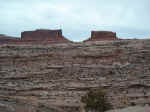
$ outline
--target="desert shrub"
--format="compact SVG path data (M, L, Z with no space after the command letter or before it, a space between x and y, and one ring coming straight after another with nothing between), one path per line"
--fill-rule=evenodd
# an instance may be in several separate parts
M103 112L107 110L112 109L112 106L108 101L106 96L106 92L105 92L101 90L89 90L86 95L81 98L81 103L82 101L85 105L84 108L86 112Z

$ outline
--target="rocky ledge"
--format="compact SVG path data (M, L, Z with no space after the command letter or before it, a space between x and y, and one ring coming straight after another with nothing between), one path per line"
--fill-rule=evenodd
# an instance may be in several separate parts
M96 89L104 89L107 91L109 100L114 106L114 108L120 108L129 106L134 105L150 105L150 40L117 40L115 41L101 41L97 42L77 43L68 43L45 45L35 44L37 45L32 45L10 44L12 45L6 44L0 45L0 111L5 112L42 112L40 111L49 112L77 112L82 111L82 107L80 102L80 98L91 88Z

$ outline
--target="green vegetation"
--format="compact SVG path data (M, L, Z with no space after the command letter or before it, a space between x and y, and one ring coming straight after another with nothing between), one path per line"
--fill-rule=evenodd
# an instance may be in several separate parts
M106 92L105 92L101 90L90 90L86 95L81 98L81 103L82 101L85 105L84 107L86 111L87 112L103 112L107 110L112 109L112 105L108 102L106 95Z

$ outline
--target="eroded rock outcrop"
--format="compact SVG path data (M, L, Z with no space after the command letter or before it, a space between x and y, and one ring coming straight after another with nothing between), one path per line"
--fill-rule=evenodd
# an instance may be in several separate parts
M25 31L21 33L21 38L16 38L4 35L0 35L0 44L43 44L58 43L68 43L68 42L70 43L71 41L65 38L62 33L62 30L51 30L39 29L41 30L29 31Z
M57 39L62 37L62 31L60 30L38 30L34 31L26 31L21 33L21 39L24 40L30 40L39 41L53 39Z
M63 36L62 31L61 29L55 30L39 29L38 30L32 31L25 31L21 33L21 38L12 38L8 36L2 35L0 35L0 44L6 43L9 44L41 44L58 43L69 43L73 42L69 40ZM116 35L116 33L108 31L92 31L91 33L91 37L83 42L94 41L106 41L115 40L119 40Z
M113 40L118 40L117 36L116 38L116 33L115 32L105 31L92 31L91 33L91 37L83 42L92 41L100 41Z
M115 41L106 41L100 42L59 44L37 45L0 45L0 109L4 112L13 112L7 110L7 106L15 112L21 112L15 109L30 109L25 112L31 112L30 110L37 112L36 109L43 109L43 111L49 112L51 108L57 111L72 112L79 112L81 104L80 100L81 96L85 95L89 89L104 89L107 91L109 100L113 104L115 108L120 108L133 105L141 105L150 104L150 40L119 40Z
M20 39L21 38L11 37L6 35L0 34L0 44L4 44L7 43L5 44L10 43L18 42Z
M62 43L71 42L62 35L62 30L49 30L39 29L41 30L30 31L26 31L21 33L21 40L25 42L32 42L37 43L35 42L41 43L45 42L46 43L50 43L48 42L53 43L51 42L58 43Z
M122 109L117 109L109 111L105 111L108 112L149 112L150 111L150 107L148 106L132 106L134 107L129 107Z

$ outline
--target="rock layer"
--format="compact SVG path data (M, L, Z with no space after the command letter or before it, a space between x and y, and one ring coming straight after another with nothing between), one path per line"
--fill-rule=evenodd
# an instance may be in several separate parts
M24 40L30 40L39 41L53 39L61 38L62 36L62 31L60 30L38 30L34 31L26 31L21 33L21 39Z
M62 35L62 30L45 30L39 29L41 30L30 31L26 31L21 33L21 40L25 42L31 42L36 43L36 42L40 43L47 42L45 43L52 42L59 43L72 42L68 40Z
M109 100L113 104L115 108L119 108L124 107L131 105L141 105L150 104L150 40L119 40L117 41L102 41L98 42L78 43L74 44L74 43L57 44L47 45L0 45L0 109L4 112L20 112L22 109L22 112L39 112L41 108L43 112L52 112L54 111L59 112L78 112L81 108L80 98L91 88L94 89L104 89L107 91Z
M65 38L62 34L62 30L52 30L38 29L40 30L30 31L25 31L21 33L21 38L15 38L3 35L0 35L0 44L44 44L59 43L69 43L67 42L71 43L71 41Z
M106 41L110 40L108 41L113 40L118 40L117 36L116 38L116 33L115 32L107 31L92 31L91 33L91 37L89 39L85 40L85 42L90 41L105 41L108 40Z
M0 44L7 43L17 42L21 39L20 38L12 37L6 35L2 35L1 33L0 38Z

